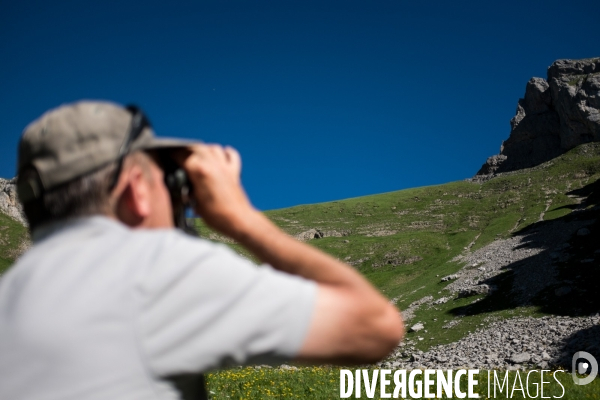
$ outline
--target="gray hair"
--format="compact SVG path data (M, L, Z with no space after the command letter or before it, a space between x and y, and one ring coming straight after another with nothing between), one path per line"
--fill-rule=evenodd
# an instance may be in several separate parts
M116 172L116 163L112 163L97 170L77 178L44 192L36 199L23 204L24 212L29 224L30 231L34 231L38 227L44 224L66 219L96 215L106 214L109 210L110 185L113 177ZM24 180L36 177L37 173L33 167L22 172L18 178Z

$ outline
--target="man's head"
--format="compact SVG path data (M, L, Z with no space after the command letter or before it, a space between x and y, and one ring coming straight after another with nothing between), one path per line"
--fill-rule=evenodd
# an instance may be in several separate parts
M32 230L45 223L70 218L100 214L118 218L130 226L143 227L172 226L171 206L156 153L186 146L190 143L171 139L157 139L145 117L135 108L126 109L112 103L84 101L62 106L46 113L25 128L19 147L18 174L17 189Z

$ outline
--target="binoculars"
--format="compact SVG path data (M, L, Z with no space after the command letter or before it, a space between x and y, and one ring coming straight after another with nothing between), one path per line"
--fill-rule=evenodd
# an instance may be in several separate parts
M173 159L167 152L160 155L160 160L164 175L164 180L165 184L168 189L171 200L173 211L173 220L176 227L191 235L195 236L199 235L196 229L187 221L187 215L192 212L195 205L194 191L191 182L186 173Z

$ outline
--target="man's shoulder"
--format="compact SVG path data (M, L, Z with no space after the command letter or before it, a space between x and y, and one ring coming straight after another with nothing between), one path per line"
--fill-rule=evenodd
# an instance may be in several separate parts
M51 225L34 232L34 244L20 259L14 267L20 267L26 265L47 265L57 263L67 266L73 264L83 265L88 264L95 266L101 265L106 268L134 268L138 266L167 263L172 264L218 251L219 246L209 241L188 235L177 229L131 229L119 222L105 217L92 217L66 221Z
M102 216L90 217L61 221L43 226L33 233L34 248L62 246L75 246L83 242L99 244L117 241L137 241L180 242L188 244L198 244L209 247L214 246L212 242L183 233L181 230L173 228L142 228L132 229L117 220Z

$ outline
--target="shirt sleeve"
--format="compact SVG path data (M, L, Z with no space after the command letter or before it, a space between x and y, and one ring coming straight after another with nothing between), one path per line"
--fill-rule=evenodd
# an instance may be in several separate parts
M178 232L169 232L164 235L150 267L141 273L136 283L140 307L138 326L142 349L152 372L160 376L184 373L200 372L229 365L264 363L280 363L297 355L308 329L316 298L316 284L305 279L277 271L267 266L259 267L224 246L187 236Z

